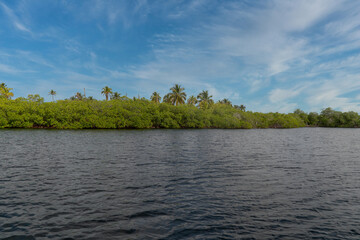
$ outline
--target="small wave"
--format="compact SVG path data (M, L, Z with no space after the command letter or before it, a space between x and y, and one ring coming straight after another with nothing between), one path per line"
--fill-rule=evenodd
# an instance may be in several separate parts
M13 235L15 236L11 236L6 238L2 238L1 240L36 240L35 237L26 235Z
M142 218L153 217L160 216L164 216L168 214L166 213L161 211L155 210L151 210L149 211L144 211L140 212L127 216L128 219Z
M137 190L150 188L162 186L160 185L147 185L143 186L131 186L125 187L125 189L130 190Z

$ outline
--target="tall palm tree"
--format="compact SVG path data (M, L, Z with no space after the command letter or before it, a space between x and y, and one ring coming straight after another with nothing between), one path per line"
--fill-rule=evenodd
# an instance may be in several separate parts
M241 111L245 111L246 110L246 106L242 104L241 104L239 108Z
M163 102L165 103L167 103L171 104L170 93L166 94L163 98Z
M107 102L109 98L109 94L112 94L112 89L107 86L105 86L102 90L101 94L105 95Z
M5 96L4 91L5 91L6 85L5 83L1 83L0 86L0 96Z
M203 109L206 109L214 103L213 99L211 99L212 97L212 95L209 95L208 91L203 90L199 95L198 93L197 100L198 98L199 107Z
M56 94L56 91L52 90L50 90L49 95L51 95L52 99L53 102L54 100L54 98Z
M113 100L117 100L121 98L121 94L117 92L113 92L115 93L112 93L110 99Z
M219 103L228 105L232 105L231 101L229 99L225 98L223 100L219 101Z
M77 92L74 97L74 99L83 100L84 97L83 96L80 92Z
M159 103L160 103L161 99L161 97L159 93L158 92L154 92L150 98L152 102Z
M238 105L234 105L234 108L238 109L242 111L245 111L246 110L246 106L242 104L240 106Z
M169 94L169 98L170 102L174 105L184 104L186 99L186 93L184 92L184 88L182 88L179 84L175 84L174 87L170 88L171 92Z
M209 94L207 89L206 91L204 90L199 94L198 94L197 98L199 102L199 103L203 103L204 102L210 105L211 104L215 103L214 102L211 98L214 96L210 95Z
M14 94L10 91L14 89L12 88L8 88L5 83L1 83L0 86L0 96L3 96L8 99L12 99L10 98L14 96Z
M192 105L196 106L195 105L197 104L197 100L195 96L193 96L193 95L189 97L187 101L187 104Z

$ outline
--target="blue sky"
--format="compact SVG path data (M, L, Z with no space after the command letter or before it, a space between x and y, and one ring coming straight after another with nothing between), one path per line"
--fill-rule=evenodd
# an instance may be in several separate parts
M234 104L245 104L248 110L266 112L291 112L297 108L307 111L318 111L329 106L342 111L360 111L360 1L348 0L304 0L300 1L272 0L265 1L177 0L108 0L60 1L36 0L26 1L0 0L0 81L13 88L15 97L38 93L50 102L49 89L57 90L57 99L67 98L86 88L87 95L102 100L101 88L107 85L124 95L148 97L156 90L163 96L175 82L181 84L189 95L196 95L203 90L209 90L216 100L228 97Z

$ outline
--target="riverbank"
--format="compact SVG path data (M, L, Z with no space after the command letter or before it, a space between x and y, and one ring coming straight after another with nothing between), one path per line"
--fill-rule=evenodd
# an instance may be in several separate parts
M14 100L0 99L0 128L42 128L65 129L135 129L168 128L172 129L183 128L211 128L234 129L271 128L295 128L309 126L332 127L358 127L360 122L360 118L358 114L354 112L343 113L335 111L331 109L324 109L320 114L314 113L307 114L300 110L288 114L278 113L264 113L245 111L236 108L229 104L224 104L218 103L202 108L187 104L176 106L166 103L155 103L145 99L136 99L101 101L93 100L82 101L76 100L60 100L56 102L43 102L33 101L26 99L16 99Z
M260 113L246 112L235 108L227 104L215 104L206 108L199 108L192 105L185 104L177 106L165 103L156 103L142 99L101 101L91 100L86 101L70 100L62 100L55 102L39 102L22 99L10 100L4 99L0 101L0 128L45 128L68 129L120 129L127 128L132 129L161 128L241 128L245 129L258 128L285 128L302 127L306 125L298 115L294 114L266 113Z

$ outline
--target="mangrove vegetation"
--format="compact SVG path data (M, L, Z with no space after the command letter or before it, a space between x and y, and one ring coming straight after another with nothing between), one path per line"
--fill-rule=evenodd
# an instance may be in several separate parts
M114 91L107 86L100 90L107 100L97 100L90 96L78 92L67 100L56 100L56 90L49 90L52 102L45 102L43 97L37 94L31 94L26 98L20 97L13 99L12 89L3 82L0 86L0 128L45 128L68 129L91 129L95 128L104 129L143 128L241 128L245 129L258 128L292 128L309 126L330 127L360 127L360 118L357 112L341 112L328 108L319 113L306 113L299 109L291 113L286 114L278 113L263 113L247 111L245 105L233 105L229 99L223 99L216 102L206 89L196 96L187 96L184 88L177 84L170 88L170 92L161 98L159 92L154 92L149 99L137 97L130 98Z

